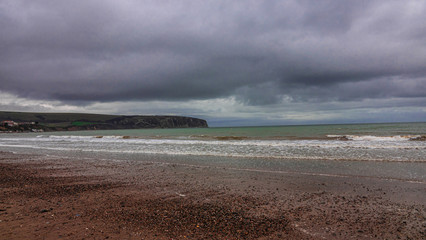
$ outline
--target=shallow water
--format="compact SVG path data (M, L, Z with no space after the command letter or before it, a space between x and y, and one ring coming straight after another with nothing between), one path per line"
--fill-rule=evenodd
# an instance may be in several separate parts
M24 153L33 153L69 157L141 161L149 161L200 166L221 167L251 171L278 172L341 176L377 177L399 180L424 182L426 177L426 141L415 141L426 135L426 123L406 123L402 124L321 125L313 126L289 126L193 129L155 129L65 132L4 134L0 134L0 150Z

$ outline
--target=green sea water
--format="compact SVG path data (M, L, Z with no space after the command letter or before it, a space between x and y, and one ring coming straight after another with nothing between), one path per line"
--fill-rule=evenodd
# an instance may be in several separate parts
M365 124L248 127L165 129L102 130L90 131L0 134L0 151L6 151L40 156L41 160L46 157L81 159L89 161L126 161L145 162L157 164L179 164L187 166L222 168L237 171L276 173L292 173L325 176L353 176L378 178L393 181L406 181L415 183L426 184L426 123L393 123L391 124Z
M422 136L426 135L426 123L386 123L384 124L349 124L317 125L270 126L238 127L193 128L171 129L141 129L119 130L80 131L78 132L54 132L44 133L47 135L63 135L86 136L124 136L154 138L201 139L218 139L227 140L254 139L325 139L331 135L338 135L345 136L347 135L360 136L390 137L395 136Z

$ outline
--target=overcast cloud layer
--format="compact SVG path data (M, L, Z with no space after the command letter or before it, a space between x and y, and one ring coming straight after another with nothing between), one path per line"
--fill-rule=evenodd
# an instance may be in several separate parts
M0 110L55 111L76 111L130 114L177 114L203 117L218 125L235 124L258 124L391 121L426 121L426 1L363 0L351 1L336 0L260 1L127 1L104 0L44 1L0 0Z

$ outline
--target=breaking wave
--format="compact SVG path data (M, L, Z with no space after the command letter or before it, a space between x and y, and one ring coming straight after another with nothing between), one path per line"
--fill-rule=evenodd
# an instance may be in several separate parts
M358 141L410 141L426 141L426 136L422 135L406 135L386 136L376 136L366 135L362 136L352 135L327 135L327 137L331 139L347 141L347 140Z
M391 136L384 136L329 135L322 139L299 139L295 140L271 139L260 139L233 137L211 137L200 139L199 137L181 138L134 137L125 135L119 136L105 136L101 135L89 136L78 136L38 135L40 136L4 138L0 139L0 146L7 147L41 149L62 151L66 150L73 151L115 153L146 154L189 155L210 156L254 158L283 159L302 159L335 160L388 161L426 162L426 146L422 140L417 140L425 137L421 135Z

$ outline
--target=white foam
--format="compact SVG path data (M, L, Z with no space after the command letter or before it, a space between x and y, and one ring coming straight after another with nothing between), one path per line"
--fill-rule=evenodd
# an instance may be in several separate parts
M122 136L70 136L42 135L34 136L25 136L0 138L0 147L43 149L57 151L74 151L108 153L139 154L195 155L202 156L234 157L245 158L290 159L346 160L377 161L417 161L426 162L426 144L421 141L406 141L416 135L387 137L344 135L328 135L329 138L338 138L344 136L353 141L342 141L337 139L323 140L263 140L257 139L224 141L218 140L186 139L130 138Z
M351 140L356 141L407 141L415 139L421 137L420 135L404 135L386 136L382 136L362 135L360 136L356 135L327 135L328 138L339 138Z

